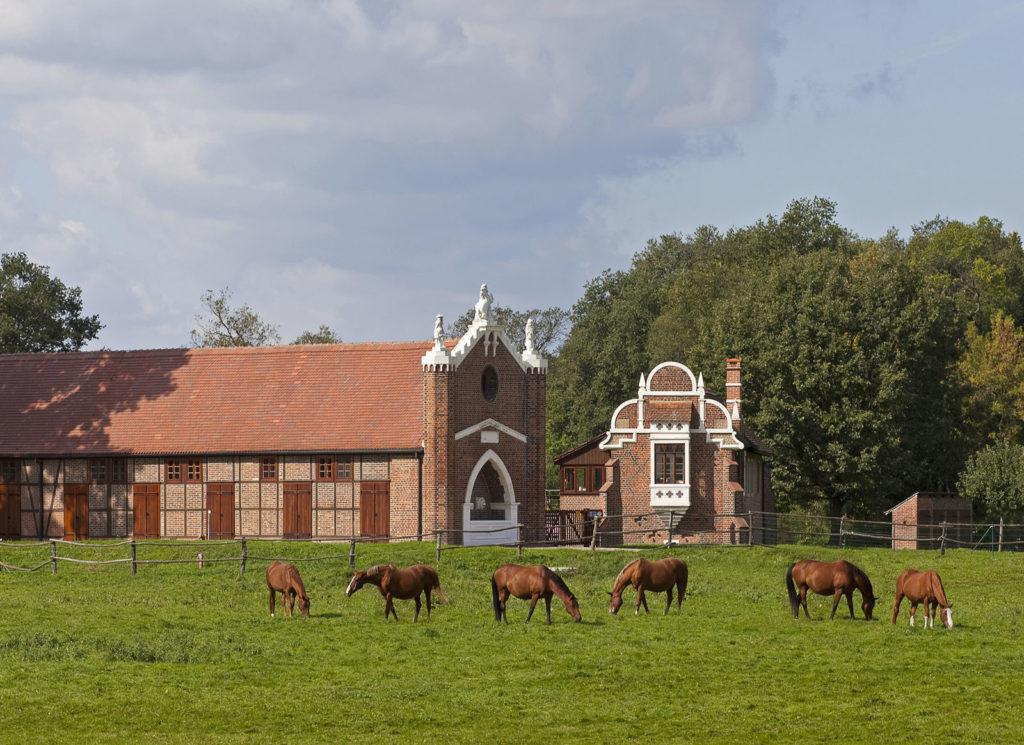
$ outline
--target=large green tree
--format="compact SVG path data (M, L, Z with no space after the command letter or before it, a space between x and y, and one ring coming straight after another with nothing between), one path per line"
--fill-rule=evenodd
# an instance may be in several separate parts
M724 357L744 357L744 419L775 452L773 482L781 507L824 504L831 513L870 514L915 489L952 488L966 455L976 445L963 406L972 384L959 372L969 323L988 334L994 311L1017 316L1024 287L1024 262L1018 235L1004 232L999 222L984 217L972 224L935 219L916 227L907 242L893 231L874 241L860 238L838 224L835 203L819 198L793 201L782 215L724 232L705 226L690 236L666 236L641 250L629 271L604 273L589 284L573 311L573 329L553 370L549 390L549 448L553 453L604 429L614 405L634 394L639 374L663 359L678 359L703 372L710 389L724 391Z
M0 256L0 353L31 352L60 352L80 350L87 342L95 338L103 327L97 315L84 315L80 288L67 286L59 279L50 275L49 267L32 263L24 253L7 253Z

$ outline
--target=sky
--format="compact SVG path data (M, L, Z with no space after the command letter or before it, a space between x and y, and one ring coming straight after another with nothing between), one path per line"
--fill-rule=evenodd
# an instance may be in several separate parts
M1003 220L1008 230L1024 229L1024 51L1024 2L724 2L720 0L562 0L550 3L473 0L133 0L0 0L0 252L22 251L82 291L86 312L98 314L106 326L90 348L141 348L186 345L204 290L224 288L279 326L284 340L327 323L347 341L431 338L435 313L454 318L474 303L480 282L487 282L499 304L520 308L572 305L586 282L605 268L622 269L649 238L712 224L726 229L782 212L792 199L818 195L837 201L840 222L866 237L901 230L937 215L971 221L984 214Z

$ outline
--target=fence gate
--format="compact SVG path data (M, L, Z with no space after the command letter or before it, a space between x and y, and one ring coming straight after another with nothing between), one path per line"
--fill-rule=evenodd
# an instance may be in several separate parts
M137 538L160 538L160 485L155 483L134 483L133 488L133 535Z
M234 537L234 484L230 482L213 482L207 484L208 533L211 540L224 539L230 539Z
M0 484L0 538L7 539L15 539L20 538L21 519L20 508L21 503L20 488L17 484Z
M310 538L312 534L312 484L308 482L285 482L283 490L283 537L293 539Z
M387 538L389 534L389 515L390 511L389 488L389 482L384 481L376 482L366 481L360 483L360 532L362 536L374 538Z
M64 539L69 540L80 540L89 537L88 484L65 484L63 492L64 500Z

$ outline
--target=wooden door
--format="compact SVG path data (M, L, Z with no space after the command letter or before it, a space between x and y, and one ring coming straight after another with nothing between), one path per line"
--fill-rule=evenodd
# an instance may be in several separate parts
M365 537L378 538L387 538L389 534L389 515L390 511L389 494L389 481L371 482L360 482L360 521L361 535Z
M283 482L283 537L290 539L310 538L312 534L312 484L308 482Z
M160 538L160 485L155 483L148 484L136 482L133 486L133 508L134 522L133 535L137 538Z
M230 482L213 482L206 485L208 518L208 538L213 540L222 539L230 539L234 537L234 484Z
M79 540L88 538L89 519L88 506L88 484L65 484L64 489L64 540Z
M21 518L20 509L21 505L20 486L16 484L0 484L0 538L7 539L15 539L20 538Z

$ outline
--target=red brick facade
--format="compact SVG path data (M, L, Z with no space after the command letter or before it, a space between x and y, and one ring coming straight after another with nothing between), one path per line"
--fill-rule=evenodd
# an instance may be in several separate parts
M662 363L640 380L637 397L620 405L611 417L611 427L605 436L554 460L563 470L602 460L605 480L599 489L567 491L564 480L559 503L562 509L599 511L608 516L601 531L617 534L619 542L665 542L670 523L673 541L738 543L761 539L759 512L774 511L774 498L770 489L765 451L741 421L740 360L731 358L726 364L729 406L706 393L703 380L679 363Z
M546 362L531 349L517 351L489 316L490 295L482 293L476 320L458 343L435 340L416 343L300 346L237 350L184 350L0 356L0 387L11 393L0 405L8 425L0 439L0 538L129 536L142 530L145 492L159 502L158 535L193 539L215 535L276 538L288 534L326 540L365 536L411 539L443 530L442 539L452 543L524 540L543 531ZM120 386L119 400L144 391L132 407L112 400L110 391ZM467 496L483 502L477 510L467 506Z

